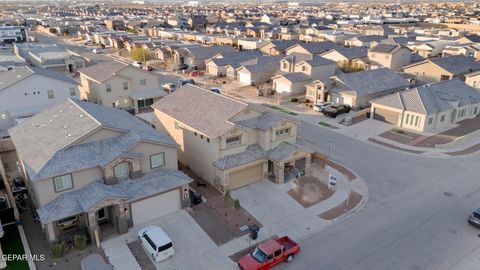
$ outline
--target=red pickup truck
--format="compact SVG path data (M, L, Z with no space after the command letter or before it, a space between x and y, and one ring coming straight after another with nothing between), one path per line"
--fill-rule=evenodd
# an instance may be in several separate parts
M300 246L294 241L287 236L281 237L282 238L267 240L267 241L259 245L250 253L242 257L238 261L238 265L241 270L264 270L269 269L278 264L284 261L291 262L296 254L300 252Z

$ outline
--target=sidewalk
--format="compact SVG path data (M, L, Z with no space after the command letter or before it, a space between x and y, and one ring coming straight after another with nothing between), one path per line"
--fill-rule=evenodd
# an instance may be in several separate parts
M291 196L286 193L297 185L292 181L279 185L267 180L236 190L232 192L232 197L239 199L243 207L258 220L262 223L263 227L259 231L258 239L252 242L247 235L233 240L219 247L230 256L236 253L273 236L282 236L287 235L296 241L301 241L341 220L351 213L355 212L363 206L368 199L368 190L366 185L363 180L357 177L352 180L338 171L327 165L327 171L337 177L337 186L333 195L326 199L309 207L305 208ZM327 220L319 217L324 213L337 207L343 205L352 192L360 194L362 197L360 202L354 206L352 210L347 213L339 213L339 216L331 220Z

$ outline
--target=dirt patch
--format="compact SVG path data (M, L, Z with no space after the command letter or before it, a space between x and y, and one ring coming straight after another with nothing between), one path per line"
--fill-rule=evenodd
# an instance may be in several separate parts
M402 151L411 153L418 154L424 153L423 151L413 150L403 148L396 146L395 145L384 142L371 138L369 138L368 141L384 146L389 148Z
M355 174L348 169L341 165L330 160L327 161L327 165L328 165L341 173L345 176L346 176L349 181L352 181L356 179L356 178Z
M240 258L249 253L257 246L269 240L274 239L278 239L278 237L277 235L273 235L273 236L258 243L259 244L253 245L251 246L238 252L233 254L230 256L229 257L232 261L237 262Z
M368 119L370 119L365 115L367 114L364 114L360 115L356 117L352 118L351 126L352 125L353 125L364 121Z
M306 176L301 178L293 180L293 181L297 186L293 188L287 192L288 194L305 208L307 208L315 204L325 200L332 196L334 192L333 190L329 189L327 185L316 178L311 176Z
M356 192L352 191L351 191L348 199L346 200L341 204L319 215L320 218L327 220L332 220L336 218L345 214L357 206L360 202L363 196Z
M382 133L378 135L378 136L397 142L404 144L408 144L422 135L415 133L396 129L392 129Z
M138 263L142 270L156 270L156 268L146 252L142 246L138 241L135 241L127 244L128 247Z
M480 150L480 143L478 144L477 144L468 148L458 151L444 153L453 156L458 156L470 154Z
M193 206L191 208L190 215L218 246L226 243L233 239L247 234L248 232L239 230L244 225L250 225L257 224L261 227L261 223L259 222L244 209L241 206L241 201L239 209L235 208L233 200L227 197L227 198L213 187L201 179L190 170L185 170L183 171L195 180L189 186L194 189L202 195L207 201L199 205Z

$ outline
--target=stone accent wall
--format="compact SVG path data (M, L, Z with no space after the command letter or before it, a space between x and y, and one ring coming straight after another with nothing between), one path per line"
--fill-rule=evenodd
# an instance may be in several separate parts
M138 159L127 157L120 157L104 167L104 179L106 184L113 184L117 183L116 178L114 172L114 167L118 164L124 162L128 162L130 165L130 170L132 179L133 178L137 178L141 176L141 169L140 160Z
M127 220L130 219L129 213L130 209L129 208L128 203L124 203L121 199L108 199L110 200L105 200L98 204L94 207L88 211L87 215L89 227L89 231L92 242L95 242L95 231L97 231L100 237L100 241L102 239L100 227L99 227L96 216L97 211L101 209L109 206L113 206L117 208L115 212L116 212L118 219L123 219ZM128 211L124 211L125 208ZM114 216L109 218L115 218Z

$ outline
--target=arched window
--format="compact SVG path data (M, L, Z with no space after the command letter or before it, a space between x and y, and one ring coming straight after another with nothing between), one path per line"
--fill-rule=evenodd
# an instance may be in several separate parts
M129 163L127 162L120 162L122 163L118 163L114 168L114 173L115 177L119 178L124 177L130 176L129 175L129 170L130 172Z

